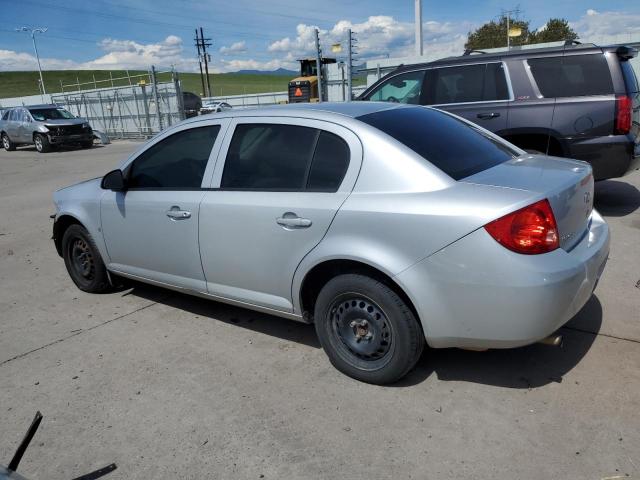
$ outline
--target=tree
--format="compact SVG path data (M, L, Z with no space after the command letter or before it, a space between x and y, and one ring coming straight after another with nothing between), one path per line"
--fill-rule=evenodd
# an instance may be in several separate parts
M569 25L567 20L562 18L551 18L542 29L532 34L532 41L529 43L540 43L569 40L574 40L578 38L577 34Z
M503 14L497 22L493 20L483 25L473 32L469 32L467 41L464 48L478 50L483 49L507 47L507 16ZM511 38L511 45L523 45L528 43L528 39L530 35L529 28L529 21L509 19L509 28L520 28L522 32L520 36Z
M562 18L551 18L538 32L529 30L530 21L516 19L510 19L509 24L509 28L520 28L522 35L515 37L511 37L510 45L514 46L557 41L570 40L574 40L578 38L577 33L569 26L568 21ZM476 50L507 47L507 19L506 15L502 15L497 22L493 20L483 25L474 31L469 32L465 48Z

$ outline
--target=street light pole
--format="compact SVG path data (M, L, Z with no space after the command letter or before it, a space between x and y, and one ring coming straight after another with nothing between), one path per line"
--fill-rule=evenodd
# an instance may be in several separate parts
M20 28L16 28L16 31L22 31L30 33L32 40L35 53L37 61L40 79L40 83L42 87L42 95L46 95L46 91L40 62L39 55L35 38L35 33L44 33L47 31L47 27L41 28L42 27L34 28L29 28L24 26Z

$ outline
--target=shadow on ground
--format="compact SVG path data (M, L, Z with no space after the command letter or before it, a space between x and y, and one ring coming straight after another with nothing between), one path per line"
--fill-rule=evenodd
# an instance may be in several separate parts
M640 192L635 186L623 181L611 180L600 181L595 183L595 191L594 206L602 215L617 217L629 215L640 207Z
M510 388L525 389L538 387L554 382L561 383L564 375L575 367L586 354L594 341L602 323L602 307L595 294L580 312L560 330L565 339L562 348L537 344L516 349L475 352L452 349L427 349L413 371L393 387L406 387L418 384L434 374L442 381L463 381ZM315 348L320 348L313 325L306 324L187 295L181 294L142 284L132 284L134 288L123 295L131 294L204 317L231 324L256 332Z

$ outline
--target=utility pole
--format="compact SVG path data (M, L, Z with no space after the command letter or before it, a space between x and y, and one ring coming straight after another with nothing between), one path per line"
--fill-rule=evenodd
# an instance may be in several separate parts
M347 48L347 64L348 68L347 83L347 93L348 93L346 101L350 102L353 97L352 88L353 66L353 56L357 53L353 51L355 44L357 41L351 29L348 29L347 32L348 37Z
M205 69L207 84L207 92L209 97L213 96L212 95L208 66L209 56L206 51L206 48L212 45L210 37L205 39L203 35L203 30L200 26L200 32L201 46L204 59Z
M423 39L422 16L422 0L415 0L415 43L416 55L421 56L423 55Z
M22 31L30 33L33 43L33 45L37 61L40 79L40 83L42 87L42 100L44 103L44 95L46 95L46 92L40 61L35 38L35 33L45 33L48 29L45 27L31 28L24 26L16 29L17 32Z
M322 54L319 39L319 31L316 27L315 32L315 38L316 60L317 79L318 95L318 101L321 102L323 101L323 96L322 73L322 64L321 60Z
M207 96L206 95L206 92L203 72L202 65L202 60L200 48L200 39L198 35L198 30L196 27L195 32L196 36L194 40L195 40L196 44L199 63L200 75L202 85L202 89L203 95Z

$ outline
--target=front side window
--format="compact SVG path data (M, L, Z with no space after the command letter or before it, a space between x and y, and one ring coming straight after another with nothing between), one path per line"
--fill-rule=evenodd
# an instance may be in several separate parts
M73 114L66 110L62 108L41 108L37 109L31 109L29 110L31 114L36 121L54 120L63 119L72 119L76 118Z
M241 124L236 127L227 155L221 182L222 189L281 191L311 191L332 192L337 190L343 179L349 163L350 154L348 146L344 140L334 134L314 128L279 124Z
M425 70L420 70L397 75L392 77L382 84L374 91L368 95L367 100L374 101L383 101L410 104L421 104L422 85L425 74Z
M128 177L127 186L132 189L141 188L188 189L200 188L211 151L220 129L219 125L188 129L178 132L164 139L141 154L131 165Z
M546 98L598 95L607 95L613 93L613 86L610 71L604 54L590 54L588 55L570 55L553 57L528 59L527 62L541 94Z

